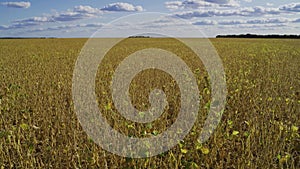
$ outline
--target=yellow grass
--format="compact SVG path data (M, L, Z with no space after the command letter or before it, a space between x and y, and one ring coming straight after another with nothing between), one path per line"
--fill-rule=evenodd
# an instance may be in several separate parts
M196 76L201 97L199 116L196 124L185 140L169 151L154 157L142 159L135 159L120 157L104 150L90 139L82 129L74 111L71 88L73 71L75 63L80 51L87 39L52 39L0 40L0 168L300 168L299 158L300 146L299 128L300 106L300 44L300 40L254 39L211 39L223 62L226 71L228 94L226 107L221 121L214 133L206 143L201 144L197 143L196 139L205 120L210 101L210 91L209 78L201 62L186 48L176 44L172 39L148 39L130 39L119 45L107 55L101 64L102 69L98 71L96 83L96 92L99 106L108 122L113 128L126 135L138 137L147 137L163 132L175 121L180 107L179 92L178 86L170 75L158 70L151 70L143 71L134 78L130 88L130 92L133 104L140 110L146 110L149 106L148 97L151 90L155 88L159 88L166 92L169 106L160 118L149 124L138 124L125 119L116 110L111 99L109 85L113 74L116 67L124 57L132 51L150 46L158 46L171 50L176 54L181 56Z

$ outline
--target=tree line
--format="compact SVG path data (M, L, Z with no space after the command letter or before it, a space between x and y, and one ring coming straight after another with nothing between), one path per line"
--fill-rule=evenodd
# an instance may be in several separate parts
M300 39L300 35L281 35L275 34L269 35L265 35L249 34L242 34L238 35L217 35L216 38L280 38L295 39Z

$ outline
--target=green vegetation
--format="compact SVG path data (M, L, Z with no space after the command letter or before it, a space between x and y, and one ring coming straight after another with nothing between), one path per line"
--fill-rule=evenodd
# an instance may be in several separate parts
M74 111L71 92L73 69L78 55L87 39L30 39L22 40L12 39L0 40L0 168L293 168L300 168L300 137L299 132L300 118L300 40L276 39L211 39L223 62L227 78L227 86L228 90L227 103L221 122L209 140L205 143L201 144L196 141L210 105L210 90L207 73L199 60L198 61L188 49L179 45L173 39L131 38L123 42L109 53L102 62L103 69L99 69L96 82L96 93L98 97L99 107L110 125L120 132L130 136L141 137L147 137L161 133L169 127L176 119L180 104L178 87L170 75L158 70L151 70L143 71L134 78L130 89L133 105L142 111L147 109L149 105L148 101L149 91L154 88L159 88L165 91L169 103L169 107L160 118L149 124L138 124L121 117L116 110L113 104L108 86L113 75L113 71L124 56L135 50L157 45L173 51L182 58L196 75L201 97L199 117L197 123L186 138L175 147L169 151L154 157L142 159L123 158L103 150L89 138L82 129Z

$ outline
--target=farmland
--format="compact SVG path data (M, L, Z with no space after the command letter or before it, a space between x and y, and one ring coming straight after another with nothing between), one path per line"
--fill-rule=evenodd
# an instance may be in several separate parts
M76 116L72 99L72 77L76 60L87 39L4 39L0 41L0 168L300 168L300 137L299 133L300 119L300 40L278 39L211 39L224 65L228 93L226 106L220 123L207 142L200 144L196 139L200 131L210 105L211 90L207 73L201 62L194 57L186 48L178 46L172 39L141 38L126 40L104 58L96 78L96 95L102 114L113 128L126 135L137 137L146 137L160 133L167 129L176 119L179 107L179 89L175 82L170 75L158 70L149 70L141 72L132 82L130 89L133 105L142 110L146 110L149 106L148 100L149 92L154 88L160 88L166 93L169 107L160 118L149 124L139 124L127 120L118 113L112 102L109 87L115 68L126 55L137 49L142 49L148 46L162 46L181 56L195 75L201 97L199 115L197 123L183 141L169 151L150 158L139 159L120 157L104 150L94 142L83 130Z

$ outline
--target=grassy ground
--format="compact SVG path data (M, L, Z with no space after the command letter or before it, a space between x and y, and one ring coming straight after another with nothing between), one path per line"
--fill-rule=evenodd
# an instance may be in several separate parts
M228 90L227 103L221 122L214 133L206 143L200 144L195 141L205 119L210 100L210 89L207 79L207 73L199 61L195 60L186 48L175 45L171 39L140 39L136 42L129 40L120 45L118 49L108 55L102 64L106 68L98 71L96 83L96 90L100 108L110 124L121 133L138 137L150 136L164 131L174 122L179 108L178 87L169 75L157 70L142 71L133 81L130 90L133 104L140 109L147 109L149 104L147 99L150 90L155 87L163 89L168 97L169 107L159 119L150 124L142 125L128 121L119 115L111 101L110 92L107 87L117 64L121 61L123 56L131 51L149 46L161 45L165 48L172 50L183 58L197 77L201 98L201 106L198 121L188 136L180 144L169 151L154 157L143 159L123 158L103 150L88 137L81 127L74 111L71 92L73 69L78 55L87 39L30 39L25 40L0 40L0 168L300 168L300 138L299 134L300 118L300 40L254 39L210 39L214 45L223 61L227 78L227 86ZM135 43L133 47L127 44Z

